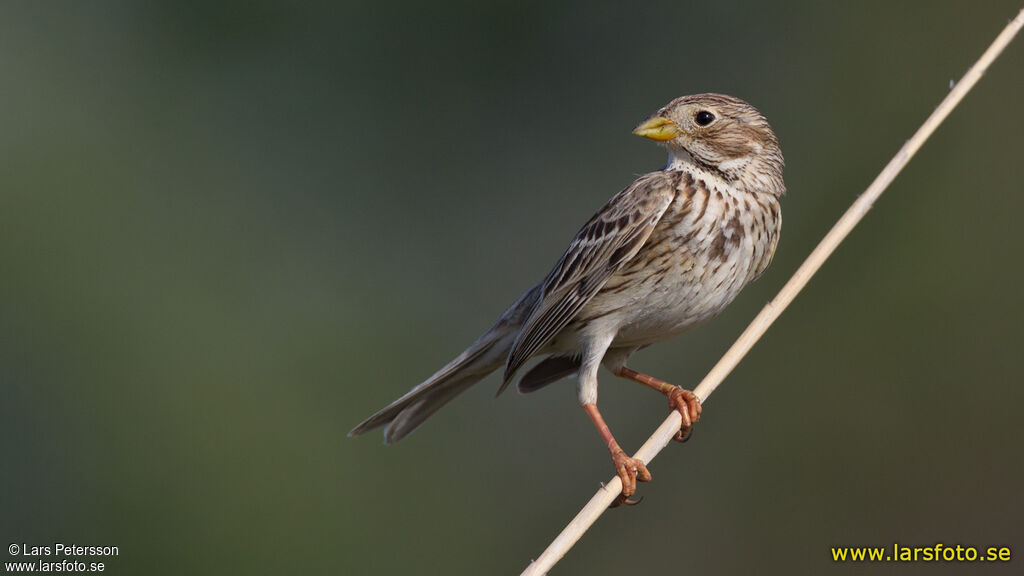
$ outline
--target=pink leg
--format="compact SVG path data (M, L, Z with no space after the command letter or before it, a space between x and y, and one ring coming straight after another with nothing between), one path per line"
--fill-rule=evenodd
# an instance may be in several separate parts
M693 425L699 420L702 409L700 401L693 392L623 366L617 371L616 375L644 385L660 392L667 397L670 407L678 411L682 418L682 425L680 431L676 436L676 440L682 442L688 439Z
M583 404L583 408L591 419L604 440L612 456L613 464L622 483L622 493L613 507L623 504L633 505L639 502L629 498L636 492L636 481L647 482L651 480L651 475L643 461L628 456L622 449L614 438L609 428L604 421L595 403Z

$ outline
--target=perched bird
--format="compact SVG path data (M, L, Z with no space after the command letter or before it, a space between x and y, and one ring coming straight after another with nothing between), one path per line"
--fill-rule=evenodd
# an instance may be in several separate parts
M665 144L670 155L665 169L643 175L608 201L579 231L548 276L513 303L489 330L460 355L422 383L354 428L349 435L357 435L384 425L386 443L397 442L453 398L504 364L503 391L516 373L532 356L548 355L518 381L519 392L530 392L575 373L579 400L606 443L623 486L619 501L629 503L638 482L652 478L643 461L628 456L616 441L597 408L598 368L602 363L614 374L665 393L671 408L680 411L683 424L676 440L684 440L702 412L698 398L691 392L626 367L626 360L638 349L688 331L717 315L769 265L777 245L781 228L780 197L784 194L783 157L776 137L763 115L743 100L719 94L701 94L677 98L639 125L633 133Z

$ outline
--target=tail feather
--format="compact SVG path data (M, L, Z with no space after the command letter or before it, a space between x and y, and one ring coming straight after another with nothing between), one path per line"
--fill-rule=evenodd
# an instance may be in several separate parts
M505 363L519 329L538 298L539 285L526 293L501 316L495 325L466 350L429 378L352 429L348 436L355 436L386 425L385 442L389 444L399 441L414 430L427 418L458 395L496 370Z
M391 444L397 442L416 429L428 418L450 401L481 379L476 377L447 382L443 387L431 390L415 400L399 412L390 422L385 430L385 444Z
M481 337L476 343L432 376L351 430L349 436L359 435L385 425L385 441L389 444L396 442L411 432L427 418L456 396L501 366L507 353L501 354L500 346L501 340L493 329ZM507 338L507 347L511 347L511 339Z
M517 385L519 392L524 394L533 392L554 382L577 372L581 365L581 359L577 357L551 356L535 366L521 378Z

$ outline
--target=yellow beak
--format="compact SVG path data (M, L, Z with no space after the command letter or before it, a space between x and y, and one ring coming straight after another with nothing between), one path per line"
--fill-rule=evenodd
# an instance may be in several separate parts
M680 133L678 125L672 121L666 118L658 116L654 116L641 124L633 130L633 134L657 141L665 141L670 140Z

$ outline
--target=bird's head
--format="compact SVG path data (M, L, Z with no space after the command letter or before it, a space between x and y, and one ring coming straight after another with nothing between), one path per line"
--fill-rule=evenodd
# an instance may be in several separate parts
M781 196L785 190L782 175L784 162L777 138L763 115L751 105L734 97L718 94L702 94L676 98L633 130L635 134L666 144L670 154L669 169L687 165L694 166L722 178L732 185L749 190L756 189Z

